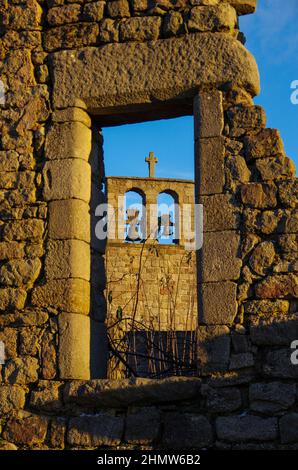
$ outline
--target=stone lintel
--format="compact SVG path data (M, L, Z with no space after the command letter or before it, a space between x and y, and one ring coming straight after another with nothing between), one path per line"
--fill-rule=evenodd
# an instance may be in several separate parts
M199 33L176 38L172 38L143 43L124 43L110 44L99 47L88 47L75 51L63 51L52 54L50 67L54 85L53 101L56 108L73 107L80 100L91 110L105 114L109 108L149 103L157 100L163 102L195 95L195 91L205 86L218 88L229 82L244 88L253 95L259 94L260 88L258 69L254 58L240 42L227 34Z

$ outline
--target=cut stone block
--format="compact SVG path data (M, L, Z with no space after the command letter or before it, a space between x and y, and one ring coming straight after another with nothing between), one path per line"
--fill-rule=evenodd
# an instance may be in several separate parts
M79 159L64 159L46 162L43 172L44 182L44 186L43 191L44 199L48 201L55 200L76 198L88 202L90 201L91 193L91 167L86 161Z
M53 239L77 239L85 241L88 243L90 242L90 223L89 206L86 202L76 199L68 199L70 200L53 201L49 203L49 237Z
M45 148L45 157L50 160L59 159L67 159L76 158L88 161L91 151L91 130L80 122L68 122L64 123L54 123L47 134ZM55 87L55 89L60 89L60 85L59 87Z
M215 282L229 280L236 280L239 278L242 262L238 255L240 239L239 235L237 233L230 231L225 232L209 232L204 234L203 248L199 253L199 274L201 282Z
M230 331L228 327L224 326L198 326L198 362L202 373L206 373L224 371L228 369L230 354Z
M59 316L59 359L58 359L60 375L60 379L77 379L88 380L90 377L90 318L86 316L82 315L68 313L64 313Z
M82 99L89 109L103 108L141 103L149 103L157 99L162 101L177 98L203 86L218 88L228 82L241 86L254 95L259 93L259 73L254 58L240 42L226 34L198 33L176 38L163 39L152 42L110 44L99 47L90 47L79 50L63 51L54 53L50 64L54 83L59 85L54 88L54 106L62 108L75 106L78 99ZM52 155L56 158L59 139L54 146Z
M237 291L237 284L230 282L223 282L219 283L210 283L199 285L199 296L200 302L199 309L199 323L207 325L227 325L232 324L237 313L237 303L236 299Z
M195 97L194 102L194 115L195 135L195 139L211 137L219 137L222 133L224 126L224 120L222 102L222 93L216 90L208 93L206 92L202 92Z
M45 268L46 278L50 280L52 279L71 278L80 278L89 281L90 279L90 267L91 263L90 258L90 247L87 243L80 240L49 240L47 247L47 251L45 259Z
M67 312L80 313L88 315L90 310L90 283L82 279L62 279L60 280L52 280L41 286L39 286L33 289L32 298L32 304L41 307L49 307Z
M225 180L224 163L224 147L223 140L218 137L216 138L201 139L196 141L195 146L195 165L196 179L199 195L205 195L219 193L223 193Z
M238 228L239 222L239 217L240 209L235 204L232 197L228 194L215 194L217 195L203 196L201 197L200 201L203 205L203 209L204 219L203 228L204 232L214 231L218 231L233 230Z

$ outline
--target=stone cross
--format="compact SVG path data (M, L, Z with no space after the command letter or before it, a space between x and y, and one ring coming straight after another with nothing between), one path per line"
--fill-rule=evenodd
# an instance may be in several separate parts
M144 160L148 163L149 171L149 178L154 178L155 174L155 165L158 161L159 160L155 157L154 152L149 152L149 156Z

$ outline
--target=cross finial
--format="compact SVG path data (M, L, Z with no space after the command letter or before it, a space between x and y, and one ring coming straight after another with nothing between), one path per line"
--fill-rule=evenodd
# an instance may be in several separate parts
M155 165L158 161L159 160L155 157L154 152L149 152L149 156L144 160L148 163L149 171L149 178L154 178L155 174Z

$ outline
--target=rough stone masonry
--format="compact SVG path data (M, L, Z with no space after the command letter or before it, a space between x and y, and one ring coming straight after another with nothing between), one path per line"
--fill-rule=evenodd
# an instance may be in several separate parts
M298 338L297 318L298 270L297 259L298 243L297 180L293 163L286 155L279 131L266 128L265 110L253 104L253 97L260 91L257 64L244 46L244 38L238 27L238 16L255 12L256 0L123 0L101 1L69 0L2 0L0 7L0 77L5 90L5 101L0 110L1 223L0 228L0 340L5 343L6 360L1 369L0 402L1 449L133 448L298 449L298 368L290 360L291 342ZM173 377L158 381L138 377L116 381L99 378L102 358L97 340L103 327L104 302L102 279L103 249L94 238L94 208L99 201L103 170L100 127L108 123L134 122L193 113L195 125L196 198L205 207L204 244L198 255L198 377Z

